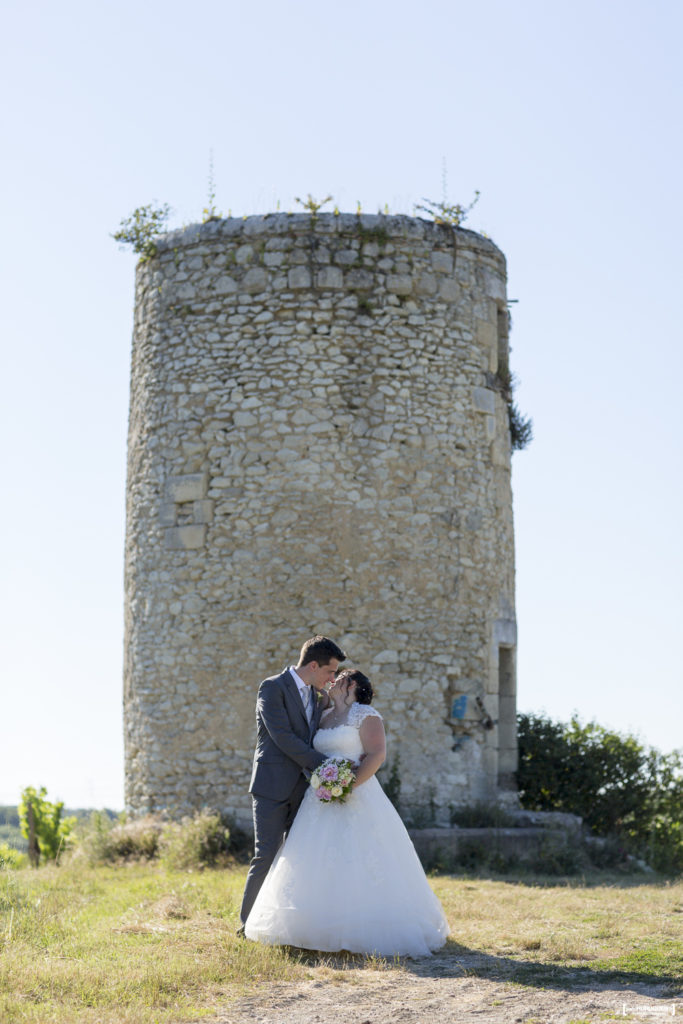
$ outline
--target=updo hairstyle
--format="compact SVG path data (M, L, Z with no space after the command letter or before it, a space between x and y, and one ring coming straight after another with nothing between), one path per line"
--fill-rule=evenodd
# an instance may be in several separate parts
M350 682L355 682L356 686L354 699L357 703L365 705L370 705L373 698L373 688L369 679L359 670L346 669L340 674L344 677L348 678Z

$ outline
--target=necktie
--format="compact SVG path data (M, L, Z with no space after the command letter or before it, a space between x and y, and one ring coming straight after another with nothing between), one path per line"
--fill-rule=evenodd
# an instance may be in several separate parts
M312 718L313 709L312 694L312 686L306 686L303 698L304 707L306 712L307 718L310 724Z

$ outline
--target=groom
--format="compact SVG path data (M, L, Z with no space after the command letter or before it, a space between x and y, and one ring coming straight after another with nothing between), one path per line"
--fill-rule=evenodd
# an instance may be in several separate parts
M306 789L307 775L326 759L311 744L326 702L319 695L326 685L333 681L339 664L347 657L336 643L318 634L305 642L301 650L298 664L287 669L277 676L268 678L260 684L256 706L257 738L250 789L252 797L255 843L255 853L247 876L240 916L241 926L237 934L242 934L249 913L282 841L291 826Z

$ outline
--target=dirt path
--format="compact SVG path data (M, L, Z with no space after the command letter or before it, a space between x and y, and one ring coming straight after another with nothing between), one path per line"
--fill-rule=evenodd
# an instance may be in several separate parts
M640 983L592 982L588 988L585 973L566 971L547 988L540 979L523 982L475 977L470 972L488 967L489 957L472 955L458 958L437 955L428 961L407 962L405 966L380 970L362 968L331 972L329 967L313 967L311 981L276 984L233 1002L213 1020L213 1024L387 1024L527 1024L592 1024L615 1018L646 1024L675 1015L683 1018L683 996L675 997L660 987Z

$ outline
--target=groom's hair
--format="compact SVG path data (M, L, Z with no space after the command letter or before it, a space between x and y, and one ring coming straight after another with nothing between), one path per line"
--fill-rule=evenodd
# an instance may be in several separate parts
M321 665L327 665L333 659L340 661L346 660L346 656L342 649L332 640L322 635L316 635L305 642L301 649L299 661L299 665L302 666L314 661Z

